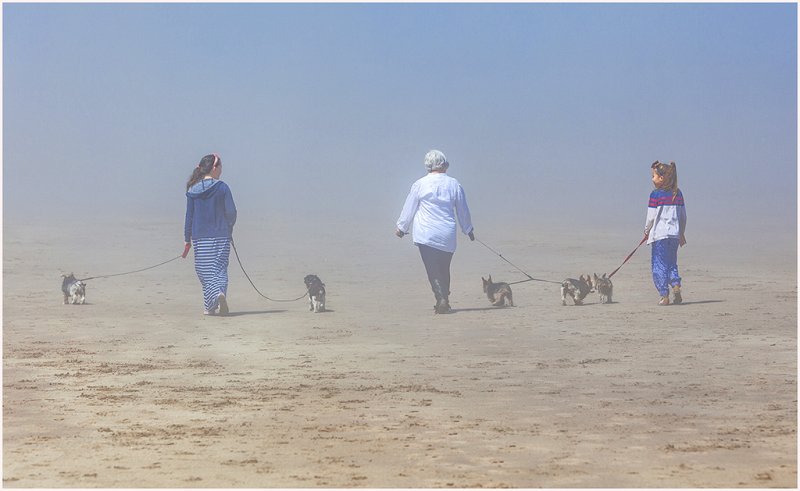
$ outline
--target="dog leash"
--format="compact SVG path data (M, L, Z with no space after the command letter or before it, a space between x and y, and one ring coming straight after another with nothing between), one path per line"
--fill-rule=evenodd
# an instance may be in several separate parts
M238 254L233 238L231 238L231 244L233 248L237 261L245 276L248 280L255 291L262 297L268 300L275 302L292 302L297 301L307 296L308 292L304 293L302 296L292 299L274 299L267 296L260 292L247 273L244 268Z
M94 276L80 279L76 281L89 281L87 280L106 278L125 275L141 272L155 268L163 265L183 257L185 257L185 253L172 258L168 260L155 265L144 268L126 272L114 274Z
M534 280L529 278L529 279L522 280L514 282L510 282L506 284L510 285L513 285L528 282ZM551 281L543 280L535 280L538 281L545 281L549 282ZM555 283L557 282L553 282L551 283Z
M608 275L609 280L628 260L629 260L642 244L644 244L648 237L650 232L652 232L655 227L659 222L660 216L663 210L663 206L660 207L651 227L645 234L643 238L633 251L627 256L620 266L615 269L612 273Z
M644 244L648 237L646 234L644 237L636 247L624 260L620 266L616 268L613 272L609 274L607 278L611 278L626 262L630 259L642 244Z
M512 263L501 254L490 247L478 238L474 239L495 254L519 271L526 275L528 278L527 280L523 280L511 283L508 283L509 285L532 281L546 282L547 283L561 284L561 282L539 279L533 277Z

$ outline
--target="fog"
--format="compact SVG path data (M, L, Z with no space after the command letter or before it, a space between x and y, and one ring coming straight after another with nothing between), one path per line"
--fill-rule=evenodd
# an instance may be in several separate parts
M412 181L424 174L423 155L432 147L443 151L451 163L450 172L465 188L477 231L491 230L490 240L501 240L504 227L604 230L630 236L633 245L641 235L650 188L649 166L654 160L675 161L689 216L688 239L700 235L755 248L773 240L794 248L797 222L797 20L795 4L399 4L212 4L5 4L3 10L3 202L5 223L74 223L75 228L105 220L183 221L185 181L202 156L217 151L223 160L223 179L231 186L243 226L267 227L271 222L307 224L332 230L345 222L366 233L390 233Z

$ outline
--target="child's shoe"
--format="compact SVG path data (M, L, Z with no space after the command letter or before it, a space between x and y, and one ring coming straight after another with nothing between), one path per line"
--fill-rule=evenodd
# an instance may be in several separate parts
M668 306L670 303L668 294L667 296L663 296L661 297L659 302L658 305L663 306Z
M673 303L676 304L682 304L681 287L680 285L676 285L672 287L673 297Z

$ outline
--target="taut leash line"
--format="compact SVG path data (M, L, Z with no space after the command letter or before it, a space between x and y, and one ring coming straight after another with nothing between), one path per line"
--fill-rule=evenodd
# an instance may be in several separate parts
M86 281L94 279L106 278L125 275L141 272L155 268L171 262L185 256L179 255L168 260L152 266L132 271L114 274L106 275L94 276L86 278L83 278L77 281Z
M527 273L517 266L512 263L501 254L490 247L479 239L474 239L495 254L519 271L529 278L528 280L524 280L512 283L508 283L509 285L514 284L521 283L529 281L535 281L544 282L548 283L561 284L561 282L539 279L533 277Z
M532 281L532 279L525 279L527 280L522 280L514 282L510 282L506 284L511 285L527 282ZM546 281L544 280L538 280L541 281Z
M267 296L260 292L251 279L248 274L245 270L239 257L233 238L231 238L231 243L237 260L243 273L248 280L255 291L262 297L268 300L275 302L292 302L297 301L303 298L309 294L306 291L302 296L292 299L273 299Z
M630 259L642 244L644 244L648 237L645 234L645 236L631 253L627 256L619 267L618 267L611 273L608 276L609 280L629 259Z

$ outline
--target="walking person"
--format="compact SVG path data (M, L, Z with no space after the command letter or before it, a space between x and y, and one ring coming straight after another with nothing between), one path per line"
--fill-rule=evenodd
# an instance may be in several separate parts
M468 235L470 240L474 240L474 232L464 190L457 180L447 175L449 164L444 154L437 150L431 150L425 156L424 163L427 170L427 175L414 182L406 199L396 226L396 235L401 238L408 233L410 226L414 245L418 246L436 302L433 310L438 314L450 312L449 298L450 292L450 266L456 247L456 217L463 233Z
M203 157L198 165L193 171L186 186L185 243L194 247L195 269L203 289L204 315L214 315L218 308L220 314L227 314L229 310L226 296L228 284L228 268L233 228L236 221L237 213L230 188L220 178L222 171L222 162L217 154L210 154Z
M678 180L675 162L667 164L657 161L651 165L652 179L655 189L650 195L645 230L648 244L652 244L651 261L653 281L660 295L659 305L665 306L670 304L670 288L672 291L674 304L682 303L681 286L681 278L678 271L677 258L678 248L685 245L686 214L683 195L678 186Z

